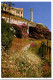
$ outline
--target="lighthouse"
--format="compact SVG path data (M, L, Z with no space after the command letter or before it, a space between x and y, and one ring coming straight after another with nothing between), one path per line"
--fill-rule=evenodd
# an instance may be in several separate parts
M33 8L30 8L30 21L33 22Z

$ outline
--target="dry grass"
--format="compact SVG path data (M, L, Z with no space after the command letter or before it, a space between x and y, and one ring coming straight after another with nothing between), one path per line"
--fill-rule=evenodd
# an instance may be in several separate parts
M38 58L38 56L33 54L29 51L28 50L24 52L19 51L21 52L13 53L9 54L5 53L5 57L3 54L2 57L2 77L43 77L42 76L40 68L41 66L41 60L39 56ZM4 55L4 52L3 53ZM8 73L7 74L7 72L8 72ZM18 75L17 76L17 74L18 74ZM10 76L10 75L11 75L12 76Z
M30 41L25 38L19 39L21 38L14 38L13 42L12 40L12 45L10 49L11 52L17 52L17 51L22 49L24 47L32 42L33 41Z
M32 78L39 78L43 77L43 70L45 72L46 66L44 70L43 69L42 71L43 67L42 65L44 61L42 60L41 59L37 53L42 41L44 40L33 40L35 39L31 40L32 39L28 40L24 39L19 39L17 38L13 40L12 45L12 47L14 43L14 45L18 45L19 47L22 46L22 48L27 45L29 44L27 43L35 42L33 43L37 46L31 48L31 46L27 51L21 52L23 51L19 50L13 52L10 51L7 53L3 51L2 50L1 62L2 60L1 64L2 74L1 75L4 79L4 77L7 78L13 78L11 77L16 78L20 78L18 77L22 78L25 77L23 78L27 77L25 78L29 77L28 78L34 77ZM15 47L17 46L13 47L13 50L12 48L11 46L12 51L17 48ZM47 76L48 68L46 71L47 71L44 75L46 74ZM47 64L46 65L47 67Z

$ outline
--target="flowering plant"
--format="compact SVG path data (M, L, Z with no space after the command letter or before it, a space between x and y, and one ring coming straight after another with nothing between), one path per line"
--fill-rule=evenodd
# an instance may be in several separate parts
M25 27L26 27L28 26L24 23L20 26Z
M31 47L35 47L35 45L32 41L31 46Z

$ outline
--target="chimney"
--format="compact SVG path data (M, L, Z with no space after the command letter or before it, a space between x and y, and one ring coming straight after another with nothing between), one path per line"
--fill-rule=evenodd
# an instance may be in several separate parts
M30 8L30 21L33 22L33 8Z

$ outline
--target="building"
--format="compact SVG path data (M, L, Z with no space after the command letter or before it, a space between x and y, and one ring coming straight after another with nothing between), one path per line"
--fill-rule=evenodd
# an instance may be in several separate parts
M23 17L23 8L15 8L15 7L10 7L10 13L17 16L16 16ZM3 7L3 11L6 11L9 12L9 6L7 4L4 4L4 7L3 7L3 3L1 3L1 7ZM2 9L2 8L1 9Z
M22 17L23 17L23 8L17 8L11 7L11 13L17 16Z

